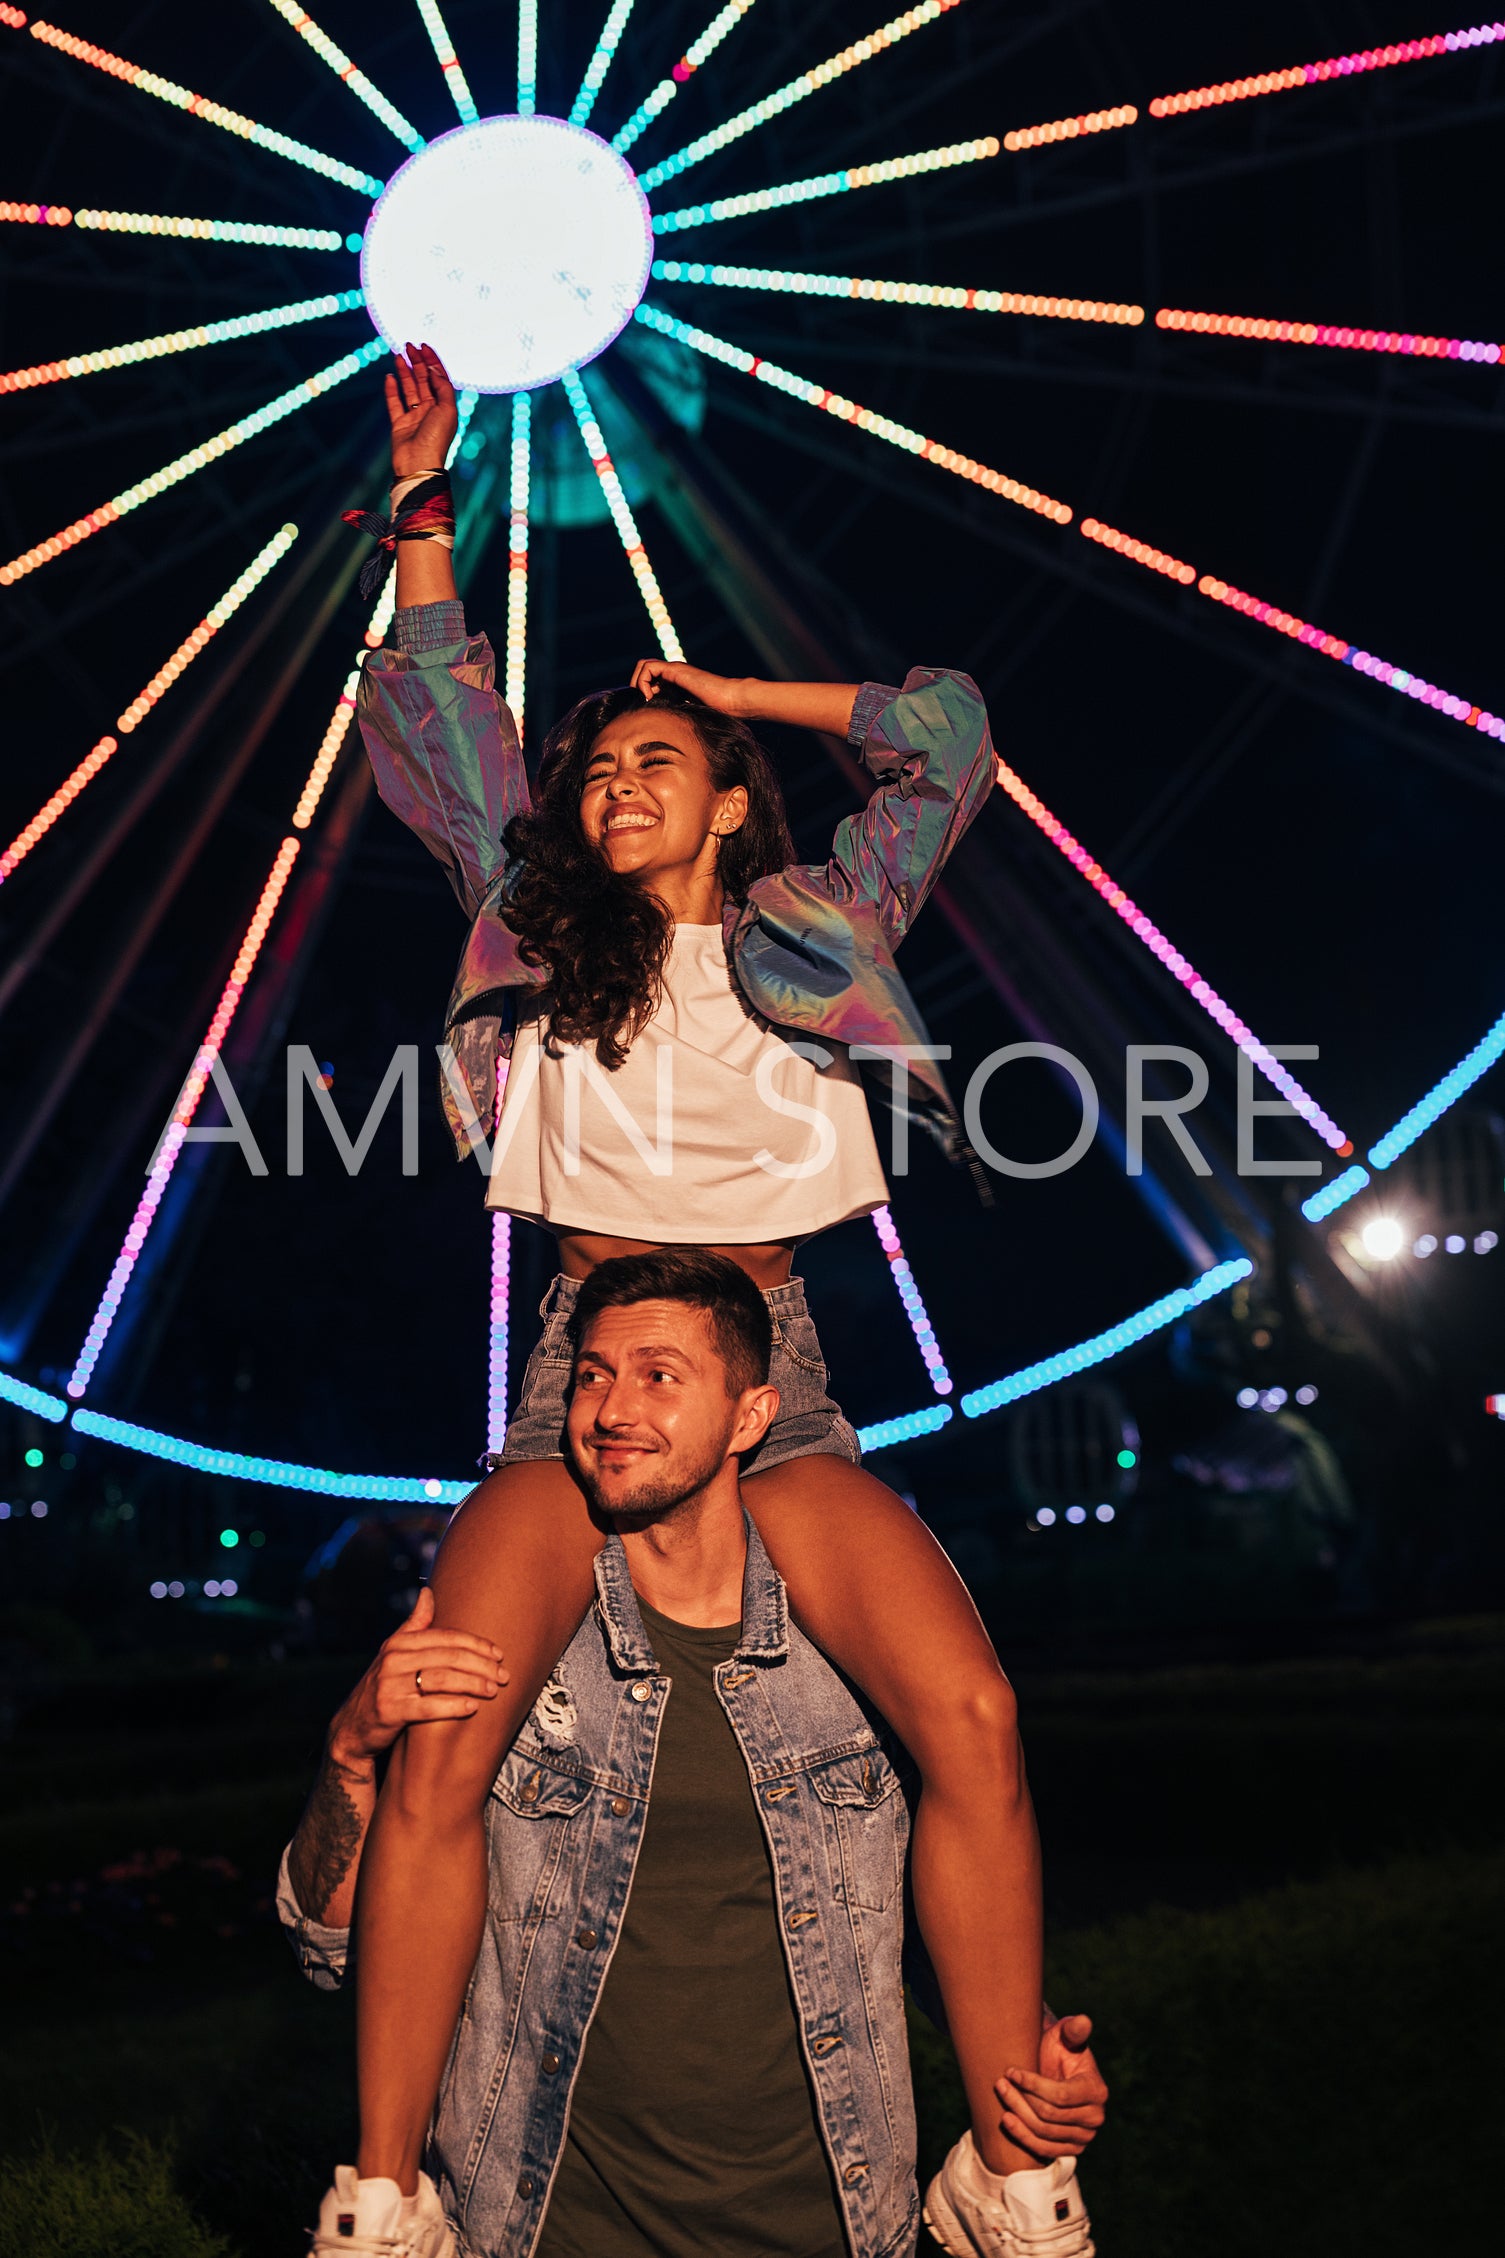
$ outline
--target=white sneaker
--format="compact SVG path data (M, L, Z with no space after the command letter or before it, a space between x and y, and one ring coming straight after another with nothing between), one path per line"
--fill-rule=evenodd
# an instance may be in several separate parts
M420 2171L416 2195L404 2199L395 2181L384 2178L359 2178L352 2166L338 2166L333 2185L325 2195L310 2246L310 2258L457 2258L457 2249L432 2179Z
M969 2130L954 2147L928 2189L922 2216L932 2235L951 2258L1061 2258L1096 2258L1089 2220L1076 2177L1076 2159L1061 2158L1044 2167L999 2177L982 2166Z

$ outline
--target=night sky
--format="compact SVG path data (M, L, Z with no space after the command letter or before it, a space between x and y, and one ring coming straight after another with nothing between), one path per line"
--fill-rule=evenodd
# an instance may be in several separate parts
M1501 369L1162 333L1152 313L1168 306L1499 340L1505 333L1485 220L1496 204L1505 53L1492 47L725 223L660 246L680 257L1137 302L1151 317L1134 329L659 284L652 299L1499 713L1505 706L1499 611ZM1266 1040L1322 1046L1298 1071L1363 1149L1480 1038L1502 1007L1498 814L1505 749L1130 563L723 368L710 368L704 444L777 528L769 561L854 667L958 666L979 679L1005 756ZM96 1390L99 1405L202 1440L363 1470L461 1475L484 1442L486 1239L478 1171L452 1161L429 1066L463 926L440 870L373 800L285 1032L329 1064L346 1123L358 1125L396 1044L424 1046L421 1171L404 1179L394 1118L352 1182L316 1130L305 1177L286 1178L280 1065L250 1104L270 1175L215 1155L151 1302ZM166 1118L360 637L366 609L352 591L311 653L73 1079L46 1141L0 1215L0 1293L37 1313L3 1363L51 1386L77 1353ZM381 399L373 370L0 595L5 727L0 836L11 838L284 517L303 526L293 565L343 507L380 500ZM669 207L1449 28L1408 3L1272 4L1250 15L1182 5L966 3L658 193ZM973 1386L1096 1330L1185 1279L1189 1270L1103 1148L1059 1180L1002 1183L985 1213L964 1176L921 1154L893 1209L958 1383ZM360 230L365 200L6 30L0 31L6 198ZM10 557L370 335L360 312L0 399L0 541ZM2 225L7 369L355 284L355 257ZM348 549L342 534L321 577L274 633L0 1021L0 1155L9 1150ZM398 146L261 0L117 7L59 0L64 28L382 176ZM534 596L557 579L554 636L535 656L529 732L651 650L646 620L609 527L539 543ZM859 1421L923 1404L927 1385L868 1224L850 1223L801 1257L842 1400ZM763 0L634 152L647 164L873 27L884 0ZM256 618L267 583L0 893L0 959L17 950ZM1026 820L998 794L962 855L993 855L1081 947L1143 1041L1166 1028L1087 890L1038 854ZM978 1059L1022 1032L932 908L901 958L959 1088ZM430 135L455 123L416 10L404 0L320 0L319 21ZM640 523L688 655L727 674L761 667L650 501ZM708 1L641 0L592 120L608 134L709 18ZM1043 1067L995 1088L989 1133L1022 1159L1059 1150L1073 1117ZM448 0L445 13L483 115L512 104L512 11ZM817 745L778 740L801 852L818 858L851 798ZM604 6L545 9L538 108L567 109ZM470 622L501 639L506 540L490 542L466 589ZM1209 1025L1200 1042L1226 1109L1233 1052ZM539 1243L518 1258L535 1301L546 1272ZM1474 1321L1498 1335L1498 1296Z

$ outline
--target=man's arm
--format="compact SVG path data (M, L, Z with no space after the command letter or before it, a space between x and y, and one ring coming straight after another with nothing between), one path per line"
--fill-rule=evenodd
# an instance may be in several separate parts
M509 1680L493 1642L456 1629L433 1629L433 1593L424 1586L409 1617L384 1644L331 1723L320 1768L288 1852L288 1877L299 1915L330 1930L347 1930L351 1923L359 1864L376 1804L378 1761L408 1725L471 1716Z

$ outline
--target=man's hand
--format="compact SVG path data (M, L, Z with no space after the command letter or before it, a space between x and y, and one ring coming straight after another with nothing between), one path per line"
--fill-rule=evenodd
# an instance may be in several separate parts
M1039 2073L1009 2070L994 2088L1004 2106L1003 2126L1011 2139L1043 2160L1081 2155L1104 2122L1108 2090L1088 2045L1093 2025L1085 2014L1047 2020L1042 2033Z
M734 716L744 715L748 711L747 696L748 684L744 678L724 678L686 663L659 659L645 659L635 663L631 685L650 701L664 683L668 683L687 691L718 712Z
M383 381L391 428L393 480L442 467L458 427L458 409L453 385L436 351L431 346L408 344L406 360L397 354L394 368Z
M327 1742L330 1758L344 1770L370 1766L410 1724L472 1716L481 1701L494 1699L499 1687L510 1681L499 1650L491 1641L456 1629L433 1629L434 1598L426 1585L407 1620L388 1638L333 1720Z

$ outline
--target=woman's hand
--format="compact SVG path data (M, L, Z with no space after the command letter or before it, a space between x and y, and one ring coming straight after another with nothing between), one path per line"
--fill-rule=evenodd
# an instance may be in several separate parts
M406 361L401 355L394 356L395 365L385 378L384 388L391 427L393 480L443 467L458 426L458 411L454 388L440 358L432 346L408 344Z
M1003 2125L1013 2142L1046 2162L1062 2156L1080 2156L1104 2123L1108 2091L1089 2046L1093 2023L1083 2014L1047 2019L1042 2033L1039 2073L1010 2071L994 2088L1004 2106Z
M332 1722L327 1743L331 1759L348 1770L371 1765L409 1724L471 1716L481 1701L494 1699L499 1686L509 1682L499 1650L489 1641L458 1630L432 1628L435 1601L429 1587L422 1587L411 1615L387 1640Z
M745 678L724 678L686 663L657 659L644 659L635 664L631 685L650 701L663 683L672 684L692 694L714 710L732 716L744 716L749 710L748 696L749 684Z

